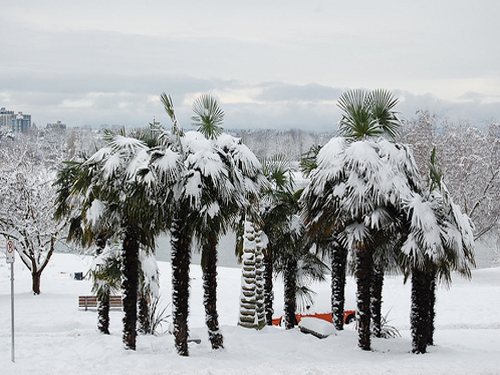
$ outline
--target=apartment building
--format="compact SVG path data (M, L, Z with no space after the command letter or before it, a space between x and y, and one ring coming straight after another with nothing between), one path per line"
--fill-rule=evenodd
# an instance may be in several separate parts
M23 114L22 112L18 112L17 114L13 111L6 110L6 107L0 107L0 127L4 127L12 129L12 132L16 132L21 133L26 131L31 128L31 115L27 114Z

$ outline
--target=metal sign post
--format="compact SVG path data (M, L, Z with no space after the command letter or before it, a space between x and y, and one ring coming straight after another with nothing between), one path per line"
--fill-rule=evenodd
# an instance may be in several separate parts
M6 263L10 263L11 269L11 358L12 362L15 362L14 329L14 269L15 253L15 249L14 242L11 240L7 241L6 258Z

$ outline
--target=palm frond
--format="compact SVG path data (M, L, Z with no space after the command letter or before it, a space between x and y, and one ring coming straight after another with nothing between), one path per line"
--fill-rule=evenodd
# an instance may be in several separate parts
M398 102L391 92L387 90L379 89L369 92L359 89L345 91L340 97L337 104L342 111L342 118L339 124L339 133L343 136L353 140L357 140L380 136L384 134L388 136L392 139L396 139L401 125L393 109Z
M323 146L317 145L313 145L307 152L302 155L300 162L300 169L305 176L309 177L311 172L318 166L317 163L317 156L322 147Z
M268 179L272 183L274 190L283 192L292 193L294 184L293 179L291 173L291 163L290 159L283 154L279 154L266 158L261 159L262 168L262 172Z
M217 138L222 132L222 125L224 117L224 112L214 97L210 95L202 95L196 99L193 104L193 110L195 114L191 118L193 122L193 125L197 126L197 131L205 135L206 138L211 139Z
M386 135L395 140L399 134L401 126L400 122L396 116L396 114L393 109L399 101L397 100L390 91L382 89L378 89L370 92L370 101L371 111L375 120Z
M163 105L165 110L171 119L171 120L173 124L172 131L175 134L179 134L179 136L182 132L175 114L173 101L170 95L168 95L164 92L160 95L160 99Z

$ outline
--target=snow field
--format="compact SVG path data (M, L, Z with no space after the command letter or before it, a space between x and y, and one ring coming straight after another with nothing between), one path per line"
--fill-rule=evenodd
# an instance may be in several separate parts
M196 264L191 267L190 329L192 338L201 338L202 344L190 344L190 357L184 359L175 353L173 336L166 334L155 336L138 336L136 352L124 350L121 339L122 311L111 311L111 335L106 336L96 332L97 312L78 310L77 295L90 294L91 285L89 281L75 281L72 276L75 272L86 271L92 262L90 258L66 254L55 254L42 276L41 296L33 296L30 292L31 280L30 275L17 258L15 265L15 291L16 363L10 361L10 267L0 258L0 353L1 358L0 375L44 374L112 374L249 374L404 374L500 374L500 268L473 270L473 281L467 281L456 275L451 290L441 287L438 291L435 341L437 345L429 348L429 353L424 355L411 354L411 336L409 331L410 285L403 285L401 276L390 276L385 279L383 314L389 312L389 322L400 330L402 337L394 339L373 339L373 352L363 352L357 348L357 336L352 325L323 340L301 333L297 329L286 331L282 328L268 327L259 332L235 326L238 318L241 278L241 268L219 268L218 307L225 346L224 350L212 352L204 324L201 270ZM330 301L330 286L328 282L313 285L317 293L315 305L309 309L316 312L328 312ZM170 263L159 262L161 295L164 303L170 302ZM275 282L275 315L282 314L283 287L280 281ZM346 308L354 308L355 282L349 277L346 291L347 301Z

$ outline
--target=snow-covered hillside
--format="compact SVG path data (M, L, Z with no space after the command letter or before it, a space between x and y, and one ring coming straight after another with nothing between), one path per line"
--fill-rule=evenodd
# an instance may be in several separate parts
M0 257L0 375L38 374L91 374L95 375L122 374L333 374L500 374L500 268L474 270L472 282L456 277L450 291L441 287L438 293L435 346L429 348L429 353L424 355L411 354L411 339L409 330L410 285L403 285L401 277L387 277L385 284L383 312L389 312L390 323L400 330L402 337L395 339L377 339L373 341L374 352L363 352L356 347L356 333L351 325L344 331L322 340L300 333L298 329L287 331L270 326L259 332L236 327L241 274L239 268L219 268L218 307L222 329L225 339L225 350L215 352L211 350L204 325L201 272L199 266L192 266L190 331L193 338L201 338L201 344L190 343L190 357L182 358L175 353L172 335L166 334L158 336L139 336L136 352L124 350L121 340L121 311L111 311L111 336L103 336L96 331L96 311L82 311L77 308L77 295L90 294L90 281L74 281L73 272L85 272L90 264L90 258L67 254L55 254L48 267L43 273L40 297L30 294L30 275L18 259L15 265L15 335L16 363L10 362L10 269ZM329 305L329 284L325 283L313 286L318 295L311 310L325 312ZM165 304L170 301L170 263L160 262L162 296ZM350 278L347 287L347 308L354 307L355 284ZM275 294L277 316L282 310L282 284L277 282Z

